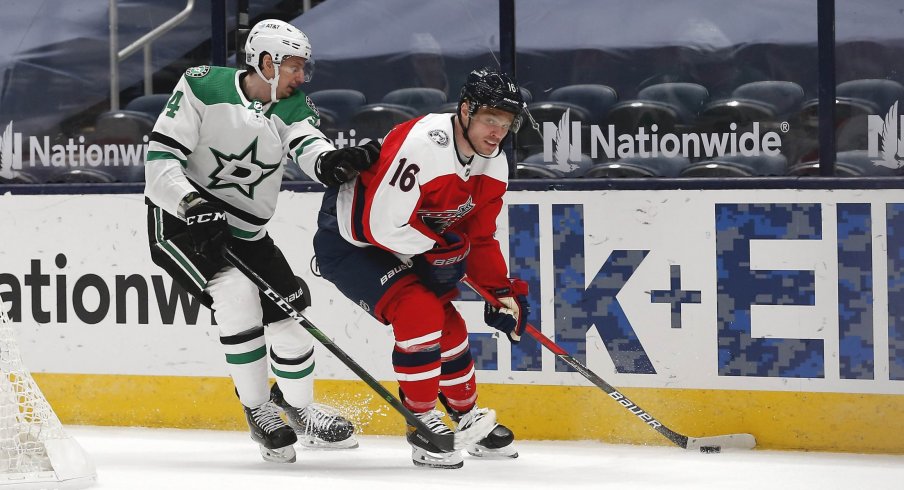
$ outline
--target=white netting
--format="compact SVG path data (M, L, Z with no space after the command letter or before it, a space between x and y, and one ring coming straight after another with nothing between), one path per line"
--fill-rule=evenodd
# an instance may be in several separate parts
M94 468L76 442L66 435L61 423L21 360L14 326L6 314L2 300L0 302L0 489L12 484L27 486L38 484L42 488L54 488L54 485L44 486L48 483L61 483L69 480L94 481ZM77 485L66 485L67 489Z

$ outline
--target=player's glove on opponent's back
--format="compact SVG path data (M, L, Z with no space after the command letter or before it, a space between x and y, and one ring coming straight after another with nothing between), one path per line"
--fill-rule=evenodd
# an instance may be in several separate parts
M464 277L465 271L466 259L470 251L470 242L466 235L448 232L441 236L445 244L437 243L435 247L412 259L414 263L414 269L426 287L440 298L455 289L459 281Z
M184 215L193 247L193 251L210 261L216 263L222 260L222 249L226 241L230 236L225 210L220 204L207 201L192 192L183 202Z
M336 187L352 179L362 171L367 169L378 160L381 147L380 142L372 141L363 145L348 147L324 153L320 155L315 166L315 175L323 184L329 187Z
M530 309L527 297L529 291L528 282L519 279L511 278L509 287L495 289L490 292L502 303L503 308L497 308L488 303L485 304L484 317L487 325L503 332L507 335L511 342L516 343L521 340L521 336L525 328Z

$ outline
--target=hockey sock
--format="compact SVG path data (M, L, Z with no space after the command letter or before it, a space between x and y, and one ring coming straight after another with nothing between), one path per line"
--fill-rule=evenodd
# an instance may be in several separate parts
M393 366L402 391L405 395L403 403L411 410L420 413L435 409L439 386L440 364L440 343L444 314L442 305L435 295L431 293L419 283L413 283L398 292L388 303L384 310L385 317L392 325L395 341L392 357Z
M272 371L276 376L276 380L284 395L286 402L297 408L304 408L313 401L313 373L315 365L312 348L306 355L293 359L280 358L271 348L270 355Z
M446 404L451 408L460 412L465 412L471 409L476 401L477 397L474 363L470 351L466 326L461 316L452 304L448 302L444 309L444 325L441 343L441 372L439 386L440 390L446 399Z
M271 346L270 355L271 368L276 377L277 382L284 395L285 400L295 408L304 408L313 401L313 386L315 363L314 356L313 339L310 334L293 319L289 318L269 324L266 328L266 336Z
M256 327L244 332L233 335L221 336L220 341L225 354L228 370L233 381L242 404L250 408L256 407L265 402L269 399L266 347L263 327Z

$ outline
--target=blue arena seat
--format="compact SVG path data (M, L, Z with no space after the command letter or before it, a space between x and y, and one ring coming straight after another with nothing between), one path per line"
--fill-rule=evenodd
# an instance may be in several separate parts
M680 119L678 109L671 105L661 102L649 100L624 101L614 105L609 112L607 118L608 123L612 125L617 135L626 134L635 134L639 128L645 128L648 135L655 124L657 133L675 132Z
M118 182L118 179L104 169L86 168L79 167L75 168L67 168L54 174L49 178L47 183L113 183Z
M545 165L532 163L518 162L516 166L513 178L516 179L555 179L564 178L565 176L562 172L552 169Z
M702 132L728 132L733 122L739 131L755 122L767 125L784 121L798 112L804 98L804 91L797 83L785 81L758 81L741 85L733 90L731 97L710 102L704 108L699 117L697 126Z
M896 81L883 79L863 79L844 82L836 86L836 97L835 112L836 128L840 128L847 120L871 114L882 115L889 110L893 103L900 100L904 100L904 85ZM809 127L818 127L818 99L810 99L804 103L800 113L801 122ZM899 105L899 115L904 110Z
M356 112L362 107L367 104L366 96L360 91L349 89L327 89L308 94L311 99L319 110L324 109L331 111L336 117L336 124L340 127L346 127L349 123L352 116Z
M679 82L670 82L647 86L638 92L637 100L654 101L669 105L675 109L678 116L678 124L687 125L693 122L710 98L709 91L703 86L695 83Z
M573 104L586 110L588 115L587 124L605 125L606 116L613 105L618 102L618 95L615 89L606 85L596 84L578 84L557 88L550 93L548 100L552 102L561 102Z
M137 97L126 104L124 108L126 110L141 112L146 113L156 120L156 119L163 110L171 95L169 94L151 94Z
M614 126L616 134L634 134L642 127L649 133L656 124L656 131L661 134L669 132L681 132L691 125L709 97L709 94L705 87L694 83L679 83L663 83L649 86L639 91L636 99L619 102L612 107L608 115L608 123Z
M434 88L420 87L408 87L394 90L388 93L383 97L382 102L388 104L402 105L414 108L418 114L425 114L434 112L441 106L447 102L446 95L443 91Z
M359 141L363 138L377 139L382 138L396 125L411 119L417 116L417 112L412 108L405 106L393 104L379 103L362 106L350 119L350 128L356 129L356 136Z
M145 112L127 110L106 111L96 118L94 131L90 138L92 144L143 144L145 136L150 134L156 121L156 116L152 116Z
M653 177L677 177L683 169L690 165L688 157L663 157L628 157L617 160L617 161L598 163L589 168L583 176L587 178L620 178Z
M891 176L904 174L904 169L895 169L885 166L875 164L874 158L869 156L867 150L850 150L837 153L834 172L835 176ZM820 176L819 159L815 159L799 162L789 167L788 174L794 176Z
M787 158L783 155L771 156L765 155L755 156L733 155L726 155L692 163L680 172L679 177L740 177L763 176L779 176L786 175L788 167Z
M776 118L785 119L799 111L804 100L804 90L800 85L794 82L769 80L771 81L758 81L745 84L740 86L733 91L732 98L754 100L765 103L771 106Z

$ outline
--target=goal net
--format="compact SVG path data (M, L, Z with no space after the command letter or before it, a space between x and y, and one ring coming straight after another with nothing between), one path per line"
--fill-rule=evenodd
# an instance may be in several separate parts
M0 490L15 489L74 489L89 487L96 479L95 469L87 455L75 440L66 434L61 423L21 360L14 327L5 310L3 301L0 301Z

